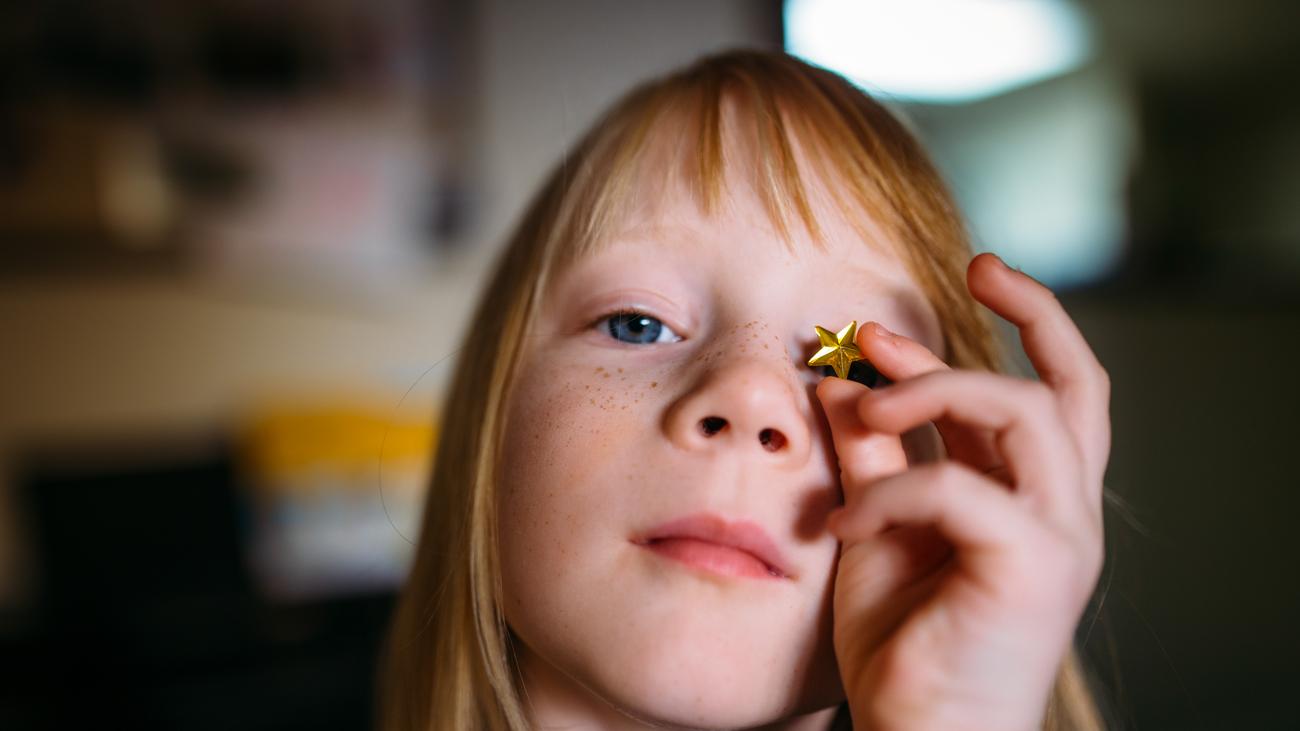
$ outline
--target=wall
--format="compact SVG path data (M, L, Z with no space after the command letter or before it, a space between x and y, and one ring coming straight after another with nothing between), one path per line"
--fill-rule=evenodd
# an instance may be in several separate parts
M248 405L268 396L339 394L386 399L396 407L403 392L433 366L401 409L433 403L476 296L501 239L546 170L606 104L637 81L682 64L707 51L737 45L771 44L774 6L742 0L611 3L585 0L539 3L495 0L476 4L478 98L464 100L473 107L469 164L476 177L471 225L459 249L439 257L430 268L386 284L381 297L304 291L302 282L209 281L160 275L128 278L9 280L0 289L0 338L8 352L0 368L0 607L25 597L35 577L23 575L22 528L7 483L13 476L15 451L25 445L66 438L91 439L101 435L170 433L219 429Z

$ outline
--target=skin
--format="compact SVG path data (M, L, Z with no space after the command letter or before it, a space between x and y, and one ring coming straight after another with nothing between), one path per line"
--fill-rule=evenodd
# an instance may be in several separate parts
M756 195L736 184L726 210L708 217L680 190L655 189L605 250L561 273L526 343L509 415L499 519L504 602L534 727L582 729L699 728L825 729L846 694L858 728L1029 728L1042 712L1053 675L1100 569L1100 479L1110 438L1094 359L1047 289L983 256L972 262L969 285L976 298L1023 326L1028 354L1057 387L946 369L936 314L899 261L862 241L834 210L817 202L825 252L796 230L794 254L786 251ZM699 510L761 524L788 560L789 576L778 579L723 577L683 566L632 542L651 526ZM902 338L881 337L865 324L857 337L864 354L896 385L878 392L803 365L817 348L814 323L836 330L852 320L882 323ZM607 317L618 307L631 307L665 324L660 342L632 345L609 334ZM728 429L706 437L698 427L707 415L727 419ZM785 437L780 449L765 449L758 434L768 428Z

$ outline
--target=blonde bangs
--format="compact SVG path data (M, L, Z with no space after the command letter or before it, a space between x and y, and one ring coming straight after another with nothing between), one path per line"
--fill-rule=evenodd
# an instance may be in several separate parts
M894 170L880 168L870 131L871 124L861 112L808 79L806 70L783 69L768 58L760 68L741 63L731 65L699 64L641 88L607 113L589 137L580 142L572 158L581 161L576 170L565 169L567 194L552 231L557 257L566 262L592 255L616 237L619 227L644 193L645 181L663 177L660 155L666 153L674 182L680 183L706 215L716 215L730 191L729 179L742 171L763 203L769 222L793 254L794 227L801 226L815 246L823 244L814 201L821 197L858 232L866 245L883 244L893 256L900 253L889 239L897 239L902 218L889 191L891 184L905 183Z

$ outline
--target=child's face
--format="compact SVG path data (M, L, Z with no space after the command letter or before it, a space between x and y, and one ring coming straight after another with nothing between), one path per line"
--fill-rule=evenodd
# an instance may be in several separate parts
M830 635L830 608L839 544L824 528L826 514L841 502L836 456L814 387L823 375L805 363L818 347L814 324L837 331L853 320L875 320L944 354L937 316L901 263L869 246L827 206L816 206L828 249L824 254L797 228L796 254L788 254L756 195L736 189L725 212L706 218L689 198L657 190L609 247L563 272L550 292L535 330L527 335L508 425L500 526L506 618L520 641L516 648L533 705L554 719L628 721L624 714L671 724L738 727L810 713L843 700ZM733 573L718 573L638 543L656 526L700 512L759 525L779 550L785 575L774 576L733 553ZM907 435L911 453L923 455L924 434ZM639 311L646 319L609 316L623 306ZM701 545L680 541L661 544L687 551ZM727 555L703 553L701 560L728 560ZM705 425L726 427L708 435Z

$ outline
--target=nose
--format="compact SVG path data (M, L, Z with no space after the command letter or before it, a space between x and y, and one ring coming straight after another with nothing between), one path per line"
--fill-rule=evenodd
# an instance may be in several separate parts
M811 428L800 400L807 397L797 389L789 370L767 360L750 359L725 364L708 370L693 389L673 404L666 415L665 424L669 440L681 449L695 451L729 449L755 453L758 457L788 466L804 464L811 453Z

